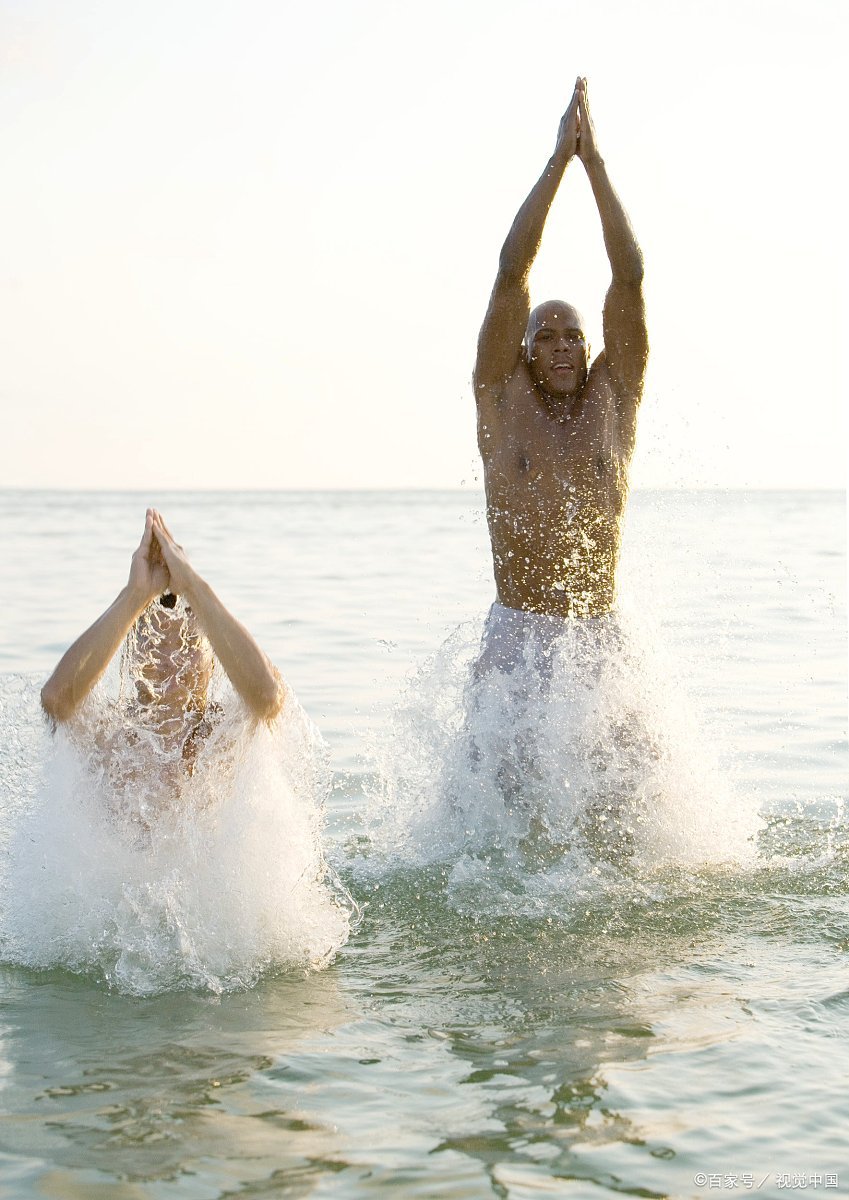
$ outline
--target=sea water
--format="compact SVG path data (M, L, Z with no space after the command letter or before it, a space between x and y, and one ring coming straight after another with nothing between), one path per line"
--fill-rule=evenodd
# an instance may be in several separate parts
M469 676L492 591L480 494L3 494L4 610L1 643L4 882L16 916L2 974L2 1184L7 1195L214 1197L226 1194L372 1196L688 1195L846 1189L847 878L844 506L837 494L635 494L630 505L623 563L621 617L630 652L593 659L611 667L608 717L584 703L566 658L538 706L502 679L469 709ZM226 805L225 840L201 823L169 830L154 858L114 858L77 874L76 891L55 894L81 826L101 837L97 811L63 808L61 787L70 777L38 712L37 688L68 644L121 587L148 502L157 502L198 566L273 658L326 739L333 778L324 827L311 845L363 911L348 943L336 928L322 953L295 953L274 931L323 927L328 893L306 894L298 915L273 910L287 861L286 806L264 776L274 748L253 744L258 758ZM617 767L617 824L626 783L631 833L620 854L584 819L601 777L593 732ZM142 907L115 922L115 901L128 886Z

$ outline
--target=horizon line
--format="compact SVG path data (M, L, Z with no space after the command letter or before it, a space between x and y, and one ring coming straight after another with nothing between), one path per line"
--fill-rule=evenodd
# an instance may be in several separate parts
M484 486L478 486L358 486L352 485L289 487L226 486L216 487L191 487L179 485L121 486L86 486L0 485L0 494L18 493L45 494L135 494L158 493L193 494L395 494L461 494L484 495ZM692 485L671 485L639 486L629 489L630 494L665 492L777 492L824 492L847 493L847 485L748 485L696 484Z

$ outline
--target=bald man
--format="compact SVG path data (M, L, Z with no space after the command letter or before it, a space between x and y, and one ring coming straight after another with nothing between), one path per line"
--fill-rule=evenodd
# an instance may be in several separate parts
M643 260L633 232L599 153L588 104L586 79L579 79L561 122L553 155L517 215L501 252L497 277L479 337L474 382L497 598L488 618L480 667L494 664L510 671L529 628L551 640L568 624L603 619L614 607L622 520L648 353L642 286ZM528 277L539 247L547 215L567 167L576 156L584 167L597 205L612 277L603 308L604 349L591 361L583 317L572 304L552 299L530 310Z

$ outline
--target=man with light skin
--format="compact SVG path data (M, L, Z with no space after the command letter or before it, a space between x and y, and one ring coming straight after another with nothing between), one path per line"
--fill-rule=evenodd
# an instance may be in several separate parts
M643 262L633 231L600 155L588 104L586 79L579 78L560 125L553 155L519 211L501 251L497 277L479 337L474 382L497 598L487 622L497 644L488 656L486 632L481 666L498 665L509 670L524 630L541 622L553 632L572 620L602 619L614 609L622 522L648 351L642 288ZM550 299L531 311L527 279L539 247L547 215L567 168L577 157L587 174L598 211L612 277L603 308L604 350L592 361L582 318L573 304Z
M147 838L158 818L187 804L208 803L209 795L190 788L198 763L211 764L207 746L223 767L222 743L215 733L228 716L223 705L209 698L215 662L220 664L236 692L252 727L273 723L289 702L289 688L247 629L227 609L194 568L157 510L147 509L142 539L132 556L129 578L110 606L70 646L41 690L41 704L54 729L67 724L71 737L104 784L102 798L107 813L120 814L136 835ZM122 688L116 706L97 706L86 715L84 703L120 651Z
M129 579L112 604L67 650L41 691L42 708L56 725L73 719L126 640L129 670L135 693L129 700L130 707L145 717L145 726L158 735L160 750L172 752L170 756L190 774L199 744L208 733L208 691L215 658L221 665L252 719L271 723L284 707L288 691L279 673L244 626L226 608L192 565L157 510L147 509L142 540L132 556ZM151 755L150 770L159 771L164 760L161 754Z

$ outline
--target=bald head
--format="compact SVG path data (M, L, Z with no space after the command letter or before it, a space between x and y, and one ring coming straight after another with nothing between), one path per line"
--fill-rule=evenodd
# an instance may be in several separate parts
M543 329L562 328L586 334L583 317L574 305L558 300L549 300L542 303L532 310L528 319L524 340L526 351L530 353L536 335Z
M574 306L563 301L549 300L539 305L531 312L526 329L524 346L528 368L537 388L545 395L556 398L572 397L579 393L587 379L589 349L586 341L583 318Z

